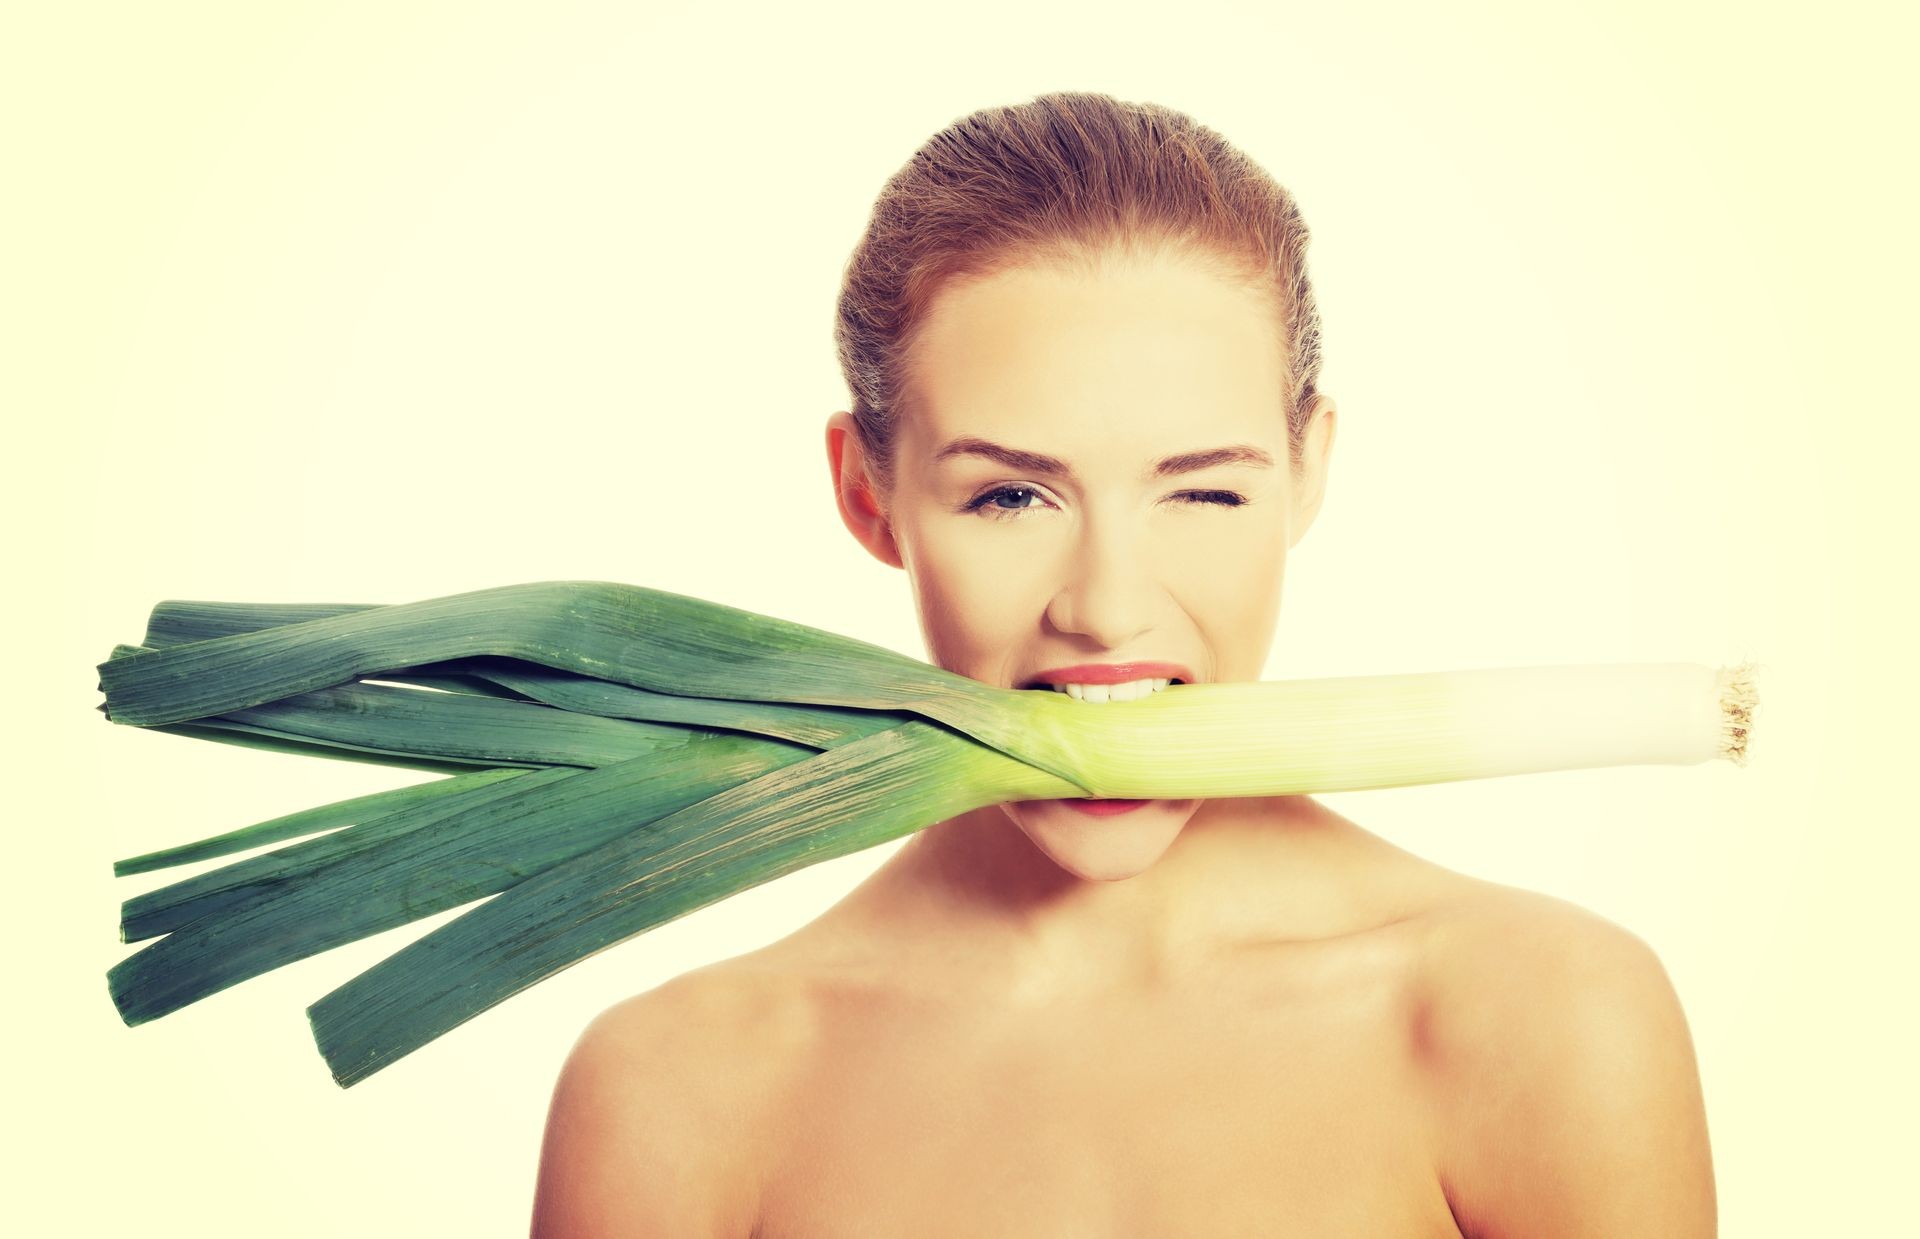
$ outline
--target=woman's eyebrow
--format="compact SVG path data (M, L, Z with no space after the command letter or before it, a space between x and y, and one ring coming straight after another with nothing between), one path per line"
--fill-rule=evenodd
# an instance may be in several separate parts
M1022 472L1060 477L1077 482L1071 466L1056 458L970 436L962 436L947 443L934 455L935 464L960 456L980 456ZM1178 454L1162 459L1145 475L1154 478L1174 476L1226 464L1237 464L1260 468L1272 468L1273 460L1269 453L1253 445L1239 444Z

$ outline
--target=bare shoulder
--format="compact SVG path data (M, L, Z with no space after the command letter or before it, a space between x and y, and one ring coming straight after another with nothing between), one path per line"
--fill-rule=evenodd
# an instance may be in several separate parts
M580 1237L642 1233L700 1236L749 1235L758 1206L759 1172L777 1135L769 1123L811 1027L804 990L779 973L739 959L697 969L602 1011L580 1034L560 1071L547 1120L535 1197L533 1235Z
M1457 897L1435 906L1429 913L1429 928L1421 971L1429 993L1455 1021L1498 1020L1502 1026L1515 1017L1547 1019L1576 1010L1580 1002L1603 997L1609 1004L1660 1005L1673 994L1663 965L1647 942L1623 927L1568 901L1497 884L1475 882Z
M1617 924L1563 900L1490 884L1482 892L1435 911L1417 982L1415 1048L1433 1097L1442 1183L1467 1235L1714 1235L1715 1196L1703 1105L1693 1045L1678 996L1659 957L1645 941Z

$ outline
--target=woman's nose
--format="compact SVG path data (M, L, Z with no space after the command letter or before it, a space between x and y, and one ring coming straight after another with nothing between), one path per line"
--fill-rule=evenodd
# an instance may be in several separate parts
M1060 631L1082 635L1105 649L1124 650L1151 625L1158 588L1146 549L1139 538L1109 525L1103 529L1088 527L1072 547L1068 561L1062 567L1060 585L1047 610L1048 621Z

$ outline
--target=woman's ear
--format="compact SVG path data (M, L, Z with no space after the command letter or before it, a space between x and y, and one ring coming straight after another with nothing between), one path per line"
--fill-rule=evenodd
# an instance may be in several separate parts
M1324 394L1316 394L1302 443L1302 464L1293 495L1289 547L1297 544L1311 526L1322 504L1337 422L1337 409L1333 400Z
M902 568L903 562L894 539L889 519L873 490L864 453L850 413L840 411L831 414L826 427L826 446L837 504L844 523L857 540L877 559L891 567Z

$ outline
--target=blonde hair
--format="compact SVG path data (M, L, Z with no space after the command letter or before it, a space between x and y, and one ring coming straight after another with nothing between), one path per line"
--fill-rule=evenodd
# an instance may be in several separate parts
M1286 364L1285 406L1292 463L1296 469L1321 366L1321 328L1305 261L1309 232L1292 197L1265 170L1212 130L1171 108L1082 92L1054 92L1018 105L979 110L934 135L885 184L843 275L834 333L840 366L852 396L851 414L876 488L884 498L893 488L895 429L908 404L908 370L913 341L935 296L952 281L983 278L1000 269L1031 264L1084 269L1108 253L1160 245L1208 264L1224 276L1271 293Z

